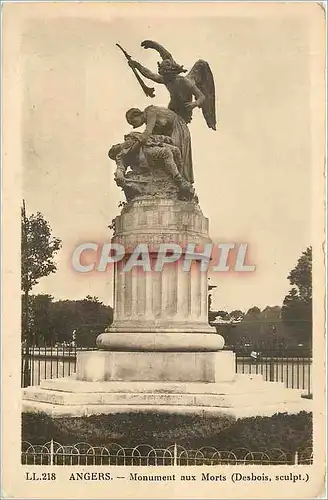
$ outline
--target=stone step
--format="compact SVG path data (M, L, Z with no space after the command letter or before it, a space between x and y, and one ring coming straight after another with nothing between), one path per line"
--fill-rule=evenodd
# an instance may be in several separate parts
M231 408L215 407L194 406L158 405L104 405L57 405L36 401L24 400L22 406L23 412L34 413L42 412L52 416L53 418L66 416L73 417L78 417L103 414L134 413L147 412L152 412L170 414L186 414L199 415L203 417L217 416L222 418L226 417L230 417L234 419L251 417L256 416L271 416L277 413L283 413L296 414L302 411L312 412L311 400L302 400L299 402L293 402L265 405L257 405Z
M76 377L72 377L56 379L42 380L40 386L43 389L79 393L101 393L105 392L140 393L164 393L217 394L217 395L230 393L231 394L244 394L250 390L255 391L260 391L267 390L269 386L271 390L279 390L284 389L284 384L280 382L265 382L261 376L257 375L238 375L233 382L211 383L165 382L123 382L119 381L101 382L87 382L76 380Z
M203 386L203 393L189 393L141 392L134 393L130 392L74 392L50 390L37 387L31 387L23 390L23 399L61 405L117 405L121 404L138 405L181 405L219 407L224 407L231 408L235 406L248 406L254 402L261 405L277 403L294 402L298 401L300 398L299 392L287 389L272 390L271 386L264 390L255 392L251 391L244 393L232 393L227 386L225 394L209 394Z

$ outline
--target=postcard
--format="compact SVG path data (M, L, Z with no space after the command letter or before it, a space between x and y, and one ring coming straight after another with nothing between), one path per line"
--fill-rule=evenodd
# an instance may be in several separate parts
M2 107L3 141L2 164L2 434L3 498L31 499L260 498L316 498L324 495L326 459L325 346L325 5L313 2L30 2L3 2Z

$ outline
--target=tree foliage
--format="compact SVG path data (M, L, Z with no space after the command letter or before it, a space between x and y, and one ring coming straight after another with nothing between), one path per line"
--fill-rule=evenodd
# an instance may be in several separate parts
M113 311L111 307L105 305L96 297L87 296L84 300L64 300L54 301L52 296L44 294L31 295L28 302L29 306L30 327L33 344L39 346L53 346L57 343L71 343L73 340L73 332L75 332L76 346L91 347L95 347L95 340L99 333L103 332L105 328L111 324L113 319Z
M218 316L225 322L220 322L215 325L218 331L225 339L227 345L236 348L256 348L260 349L265 348L281 349L288 345L292 347L293 341L288 333L290 333L282 321L280 306L267 306L261 311L258 307L254 306L245 313L240 310L222 313Z
M307 302L312 301L312 247L308 247L302 254L297 263L296 267L292 270L288 276L289 283L296 289L298 296L302 301Z
M46 294L41 294L39 295L30 295L27 303L28 305L28 329L30 333L30 340L35 346L37 343L37 339L43 339L43 343L46 344L53 338L55 332L54 328L52 310L53 296ZM25 314L26 302L22 296L22 309Z
M291 335L301 343L311 346L312 336L312 248L308 247L301 255L294 269L289 273L288 278L292 287L284 300L282 310L282 315L283 321L290 331Z
M21 219L22 229L21 252L21 284L23 293L29 293L34 285L38 283L40 279L56 271L56 264L54 258L61 247L61 243L60 239L52 236L51 228L49 224L40 212L26 216L24 207L23 206Z
M230 312L229 317L233 320L235 321L240 320L244 318L245 314L244 312L238 309Z
M251 347L272 346L273 348L294 347L301 345L306 348L311 348L312 330L312 250L309 246L301 255L295 267L289 272L288 279L292 287L283 302L283 306L267 306L262 311L256 306L252 307L245 313L239 310L229 311L212 311L212 324L216 326L217 331L224 337L227 345L234 347L250 346ZM214 318L221 320L215 323Z

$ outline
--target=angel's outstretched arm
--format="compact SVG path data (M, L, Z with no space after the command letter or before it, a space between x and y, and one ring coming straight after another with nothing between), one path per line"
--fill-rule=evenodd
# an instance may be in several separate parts
M145 77L157 83L164 83L163 77L162 76L155 73L154 73L142 65L138 62L133 60L129 60L129 65L135 68Z

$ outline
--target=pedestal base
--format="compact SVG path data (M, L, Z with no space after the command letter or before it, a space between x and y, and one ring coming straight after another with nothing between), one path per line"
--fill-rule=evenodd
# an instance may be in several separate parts
M135 413L147 413L151 412L162 413L198 414L204 416L229 416L234 419L255 416L270 416L279 412L298 413L302 411L312 412L312 402L301 398L300 391L293 389L286 389L282 383L264 382L260 375L238 375L233 382L215 383L105 382L88 382L78 381L74 376L64 379L54 379L42 382L40 387L30 387L23 390L23 412L44 412L53 417L69 416L78 417L98 414Z
M283 383L265 382L261 375L235 375L235 355L232 351L209 352L124 352L90 351L78 353L77 374L67 378L44 380L39 387L29 387L23 390L23 412L44 412L52 416L86 416L96 414L123 413L128 412L191 413L205 415L229 416L237 418L261 415L269 416L279 412L297 413L303 410L311 411L312 401L302 399L300 391L293 389L286 389Z
M152 352L156 351L173 352L191 352L218 351L222 349L224 345L224 339L221 335L207 332L206 333L196 332L191 333L171 330L170 332L121 332L109 332L100 334L97 338L97 345L100 349L110 351L148 351Z
M188 382L229 382L235 378L235 354L231 351L207 352L123 352L98 351L86 351L78 354L77 363L77 379L90 382L117 381L156 381L167 382L171 381Z

